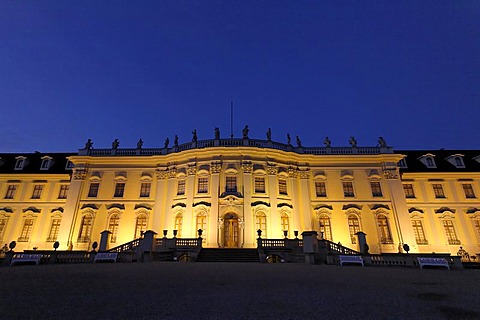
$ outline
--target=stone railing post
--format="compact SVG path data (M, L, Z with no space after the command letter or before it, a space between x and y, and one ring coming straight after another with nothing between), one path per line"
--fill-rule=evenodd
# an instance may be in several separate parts
M360 231L355 234L357 237L359 248L359 252L362 254L368 254L368 250L369 250L366 240L366 235L364 232Z
M148 230L144 232L143 237L141 253L142 255L142 259L140 259L144 262L150 262L151 260L151 253L153 250L154 242L154 238L156 234L157 233L151 230Z
M317 232L315 231L304 231L303 233L302 231L303 245L303 251L305 255L305 262L309 264L314 264L315 262L315 255L318 254L318 245Z
M105 251L108 249L108 244L110 239L110 235L113 233L107 230L105 230L100 233L101 235L99 250L100 252Z

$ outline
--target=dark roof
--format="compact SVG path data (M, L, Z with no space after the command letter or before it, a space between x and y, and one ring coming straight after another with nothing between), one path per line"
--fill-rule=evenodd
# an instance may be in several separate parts
M70 156L75 155L74 153L39 153L8 153L0 154L0 173L19 173L17 174L33 173L40 174L38 173L47 174L60 174L64 173L69 174L72 170L67 170L66 165L68 160L66 158ZM47 156L52 157L53 163L48 170L40 170L43 156ZM18 156L22 156L27 159L27 163L25 165L22 170L15 170L16 161Z
M480 156L480 150L395 150L395 153L406 155L405 161L407 165L407 168L401 168L400 172L480 172L480 162L473 159ZM458 168L445 159L456 154L464 155L462 157L465 168ZM422 163L419 159L422 156L427 154L432 154L435 162L436 168L429 168Z

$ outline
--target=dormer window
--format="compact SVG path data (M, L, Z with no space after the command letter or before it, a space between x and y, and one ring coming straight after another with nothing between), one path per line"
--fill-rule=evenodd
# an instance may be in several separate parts
M424 164L427 168L436 168L435 160L434 159L435 155L428 153L418 158L418 160Z
M48 156L45 156L41 158L42 160L40 168L40 170L48 170L51 166L53 163L53 162L52 158Z
M17 157L16 156L16 161L17 159L14 170L23 170L24 166L25 168L26 160L28 158L21 156Z
M446 160L450 163L457 168L465 168L465 165L463 159L464 155L460 154L455 154L450 156L445 159Z
M74 168L74 166L73 162L72 162L69 160L68 159L65 167L66 170L72 170L70 169Z
M407 168L407 164L406 163L405 158L402 159L398 162L398 166L401 168Z

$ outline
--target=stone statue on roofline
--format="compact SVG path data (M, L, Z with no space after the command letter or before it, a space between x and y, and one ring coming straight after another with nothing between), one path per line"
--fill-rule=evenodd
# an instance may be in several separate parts
M192 142L197 142L198 140L197 136L197 132L196 129L192 131Z
M380 148L384 148L387 147L387 144L383 137L379 137L378 140L378 145Z
M218 140L220 139L220 129L217 127L215 127L214 130L215 135L215 139Z
M243 139L248 139L248 135L249 131L248 125L246 125L242 131L243 137Z
M85 145L85 149L89 149L88 150L92 149L93 143L91 139L88 139Z
M356 140L352 135L349 140L349 144L354 148L358 147L357 146L357 142Z
M331 141L328 136L326 138L325 136L324 142L323 142L327 148L331 147Z
M143 145L143 141L142 138L140 138L137 143L137 149L141 149Z
M119 145L119 141L120 140L116 139L112 142L112 149L116 149L114 150L118 149Z
M168 148L169 142L170 142L168 136L165 140L164 144L164 148Z
M174 147L178 147L178 137L179 136L175 135L174 140Z
M302 147L302 143L299 137L297 136L296 135L296 139L297 145L298 147Z
M287 133L287 144L290 145L291 145L291 137L289 133Z
M271 141L271 136L272 132L271 134L271 129L270 127L266 133L267 139L267 141Z

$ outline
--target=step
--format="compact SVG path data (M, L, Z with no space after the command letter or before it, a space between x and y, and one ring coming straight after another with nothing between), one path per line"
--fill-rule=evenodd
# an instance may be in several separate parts
M212 248L206 248L202 249L197 259L197 262L259 262L259 257L257 249L234 249Z

